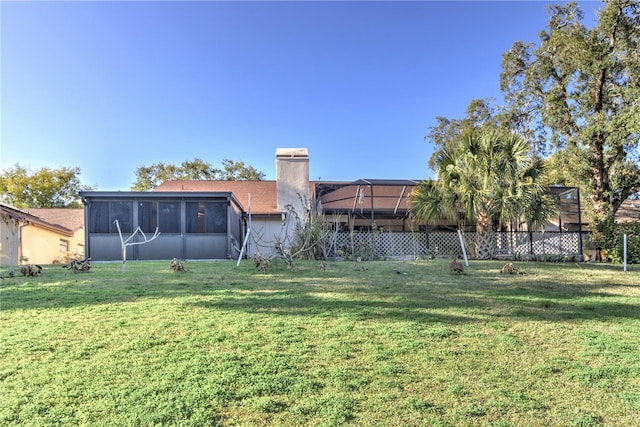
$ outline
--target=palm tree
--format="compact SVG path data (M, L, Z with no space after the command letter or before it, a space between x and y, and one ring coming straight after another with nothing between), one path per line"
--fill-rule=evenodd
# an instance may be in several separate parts
M441 150L436 156L436 169L438 180L422 182L412 197L413 211L418 218L428 221L439 219L459 220L460 215L476 222L476 251L479 259L491 259L495 254L496 249L495 228L515 222L526 223L529 229L539 227L554 213L554 201L546 192L540 179L544 171L542 160L530 158L527 140L513 134L492 130L476 130L461 134L456 143Z

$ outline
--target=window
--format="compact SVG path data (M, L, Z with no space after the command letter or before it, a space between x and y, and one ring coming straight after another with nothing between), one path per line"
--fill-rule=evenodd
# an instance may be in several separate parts
M181 233L180 222L180 202L157 202L158 218L158 225L160 233ZM155 231L155 226L152 230Z
M109 233L110 228L109 225L109 202L95 202L91 203L90 210L90 217L89 232L94 233Z
M133 232L132 221L132 202L110 202L110 219L111 233L118 233L118 229L115 223L116 219L118 222L118 224L122 233L129 233L129 234Z
M117 219L122 233L130 233L133 231L132 224L132 204L129 202L92 202L90 209L90 216L89 233L116 233L119 231L114 223Z
M186 202L187 226L187 233L227 233L227 211L225 202Z
M158 225L158 202L140 202L138 206L138 224L141 230L145 233L154 233Z
M69 241L64 239L60 239L59 244L59 248L60 252L64 253L68 253L69 251Z
M180 220L180 202L153 202L139 202L138 207L138 224L144 233L154 233L157 227L161 233L181 233Z
M181 233L181 205L180 201L170 202L142 201L138 202L128 201L113 201L111 202L91 202L89 225L89 233L119 233L114 221L117 220L123 235L130 235L138 225L144 233L154 233L157 227L162 233ZM133 215L134 203L137 203L137 219Z

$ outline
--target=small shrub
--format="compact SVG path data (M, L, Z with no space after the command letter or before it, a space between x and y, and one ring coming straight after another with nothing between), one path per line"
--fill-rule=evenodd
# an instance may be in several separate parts
M30 265L28 264L21 267L21 274L24 276L29 276L34 277L40 275L42 272L42 267L38 265Z
M65 264L62 267L70 270L75 273L79 271L82 272L86 272L90 270L91 266L91 258L86 258L82 259L71 259Z
M254 253L253 259L254 265L257 269L262 271L263 273L267 273L269 265L269 260L263 257L263 255L259 252L255 254Z
M170 265L170 269L175 272L181 271L179 272L184 272L186 271L183 262L174 258L173 258Z

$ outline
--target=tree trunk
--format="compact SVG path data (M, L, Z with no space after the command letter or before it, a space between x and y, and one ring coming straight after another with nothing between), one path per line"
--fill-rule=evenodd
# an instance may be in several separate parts
M484 213L479 213L477 218L476 229L476 243L477 257L480 259L491 259L495 256L496 250L496 246L495 233L492 227L491 219Z

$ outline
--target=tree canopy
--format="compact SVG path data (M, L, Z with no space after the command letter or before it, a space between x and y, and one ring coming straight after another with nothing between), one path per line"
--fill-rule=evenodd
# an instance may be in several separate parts
M466 111L466 115L463 119L448 118L440 116L436 117L438 124L430 128L429 132L424 138L436 146L432 156L429 160L429 167L436 171L440 154L440 150L445 150L458 143L457 138L465 132L481 129L493 130L507 127L501 125L500 120L502 119L497 111L494 101L490 99L474 99L470 103Z
M587 184L596 219L612 217L625 199L640 190L639 144L640 132L640 3L630 0L609 0L599 12L597 24L591 29L582 24L583 14L575 2L549 6L550 16L547 28L541 31L539 44L517 41L503 56L503 68L500 79L506 102L505 110L514 128L531 138L540 155L553 151L556 161L566 164L581 164L585 166L572 169L579 179Z
M3 170L0 176L0 197L3 202L18 208L82 208L79 191L92 191L93 187L82 185L79 179L80 168L68 168L64 167L59 169L42 168L34 172L27 167L17 164L7 170Z
M539 43L516 41L503 56L500 83L505 102L500 106L490 99L475 99L471 101L463 119L436 117L437 125L430 128L425 138L437 147L429 162L429 167L436 169L440 153L465 132L480 129L507 129L529 140L531 156L545 160L548 174L542 178L544 184L578 186L590 198L589 210L595 223L613 217L624 200L640 192L640 54L640 2L628 0L605 1L594 27L589 29L582 23L583 14L575 2L549 6L549 20L546 28L541 31Z
M166 164L162 162L156 163L149 166L141 166L137 168L136 173L137 178L131 189L134 191L149 191L166 181L173 180L263 180L266 174L259 171L252 166L245 165L242 161L237 162L226 158L221 161L222 168L215 168L209 163L197 158L191 161L184 161L180 165L170 164Z

